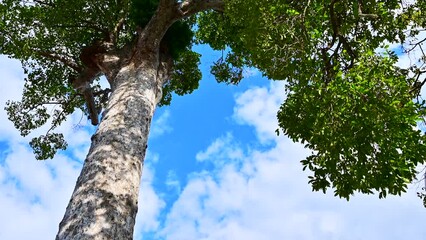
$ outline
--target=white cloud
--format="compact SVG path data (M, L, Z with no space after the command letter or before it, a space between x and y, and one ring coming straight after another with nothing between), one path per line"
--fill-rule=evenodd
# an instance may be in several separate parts
M167 175L167 177L165 183L169 188L174 189L177 194L179 194L181 191L181 185L179 181L178 177L175 171L171 170L170 170Z
M312 191L308 184L307 173L302 171L299 161L308 153L306 149L284 137L272 137L274 128L276 128L275 113L278 107L277 102L282 96L276 85L271 85L269 89L259 88L249 90L238 97L235 109L235 118L246 124L253 126L260 140L268 139L275 143L274 147L262 150L255 149L239 150L243 153L241 161L218 165L214 171L204 171L193 174L168 214L163 228L157 237L176 240L185 239L280 239L323 240L343 239L347 240L358 239L415 239L426 234L423 224L424 210L419 199L414 194L415 189L411 188L408 193L399 198L391 196L384 200L379 200L377 196L355 195L349 202L334 197L332 193L324 194ZM220 137L205 150L197 154L197 158L214 160L216 155L222 160L224 152L235 151L235 146L227 144L227 137Z
M166 133L168 133L172 131L172 129L168 122L170 117L170 112L167 108L165 111L163 111L161 115L157 117L155 117L150 130L150 138L153 138L158 137Z
M4 108L6 101L11 100L20 100L24 83L23 78L24 80L23 71L19 62L19 61L9 59L1 54L0 57L0 69L1 77L0 100L0 132L3 134L0 134L0 141L2 141L20 138L19 132L15 129L11 121L8 120L6 112Z
M243 77L245 78L249 78L258 76L262 73L256 68L244 68L243 71Z
M201 151L196 154L196 160L202 162L207 160L217 165L221 165L228 161L232 161L239 160L243 157L243 152L238 146L238 144L230 132L228 132L224 136L217 139L204 151Z
M236 98L236 105L234 109L234 119L241 124L246 124L254 127L261 143L267 142L276 138L275 130L277 129L276 113L285 96L284 91L284 81L278 81L270 83L270 88L260 88L258 87L248 90Z
M0 165L0 172L2 177L0 187L0 228L0 239L10 240L15 239L53 239L56 234L59 222L62 218L64 212L75 183L77 176L80 170L80 165L69 160L66 156L58 155L55 160L47 161L36 161L32 152L26 147L21 144L14 144L4 161Z
M136 220L134 235L134 239L141 239L144 233L155 231L159 228L160 224L159 217L160 212L165 206L164 200L162 200L153 187L152 184L154 177L154 171L149 163L144 168L142 176L142 181L140 189L139 202L138 206L139 208Z

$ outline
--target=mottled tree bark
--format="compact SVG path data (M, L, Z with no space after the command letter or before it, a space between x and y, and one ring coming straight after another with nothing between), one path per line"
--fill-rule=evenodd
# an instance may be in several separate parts
M92 144L63 219L56 239L132 239L138 200L138 194L144 157L146 150L149 130L155 107L161 95L162 75L157 73L159 64L154 62L137 64L131 63L121 67L113 82L112 93L108 105L98 129L92 138Z

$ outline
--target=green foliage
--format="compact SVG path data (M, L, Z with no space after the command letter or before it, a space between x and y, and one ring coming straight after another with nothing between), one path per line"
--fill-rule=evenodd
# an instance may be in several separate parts
M426 195L425 190L426 192L426 187L423 187L422 190L424 192L418 192L417 194L420 199L422 199L424 207L426 208Z
M47 64L48 68L43 67L34 63L23 67L27 74L25 81L22 101L8 101L5 108L9 116L9 120L13 122L16 128L20 131L22 136L26 136L34 129L41 127L50 119L51 129L58 127L64 121L69 114L73 113L76 107L84 108L84 102L71 87L63 84L63 76L69 74L69 72L56 63ZM37 149L33 149L37 159L41 160L53 157L54 153L59 149L65 149L66 145L63 141L63 134L56 133L52 134L48 133L46 137L37 137L33 138L30 145L34 147L49 144L56 146L62 146L59 148L45 147ZM44 152L41 150L49 150Z
M53 158L57 151L57 150L62 149L60 150L65 150L67 146L66 142L65 142L62 134L56 133L48 133L48 134L40 136L31 140L30 145L33 149L36 159L41 160L47 159L49 158Z
M230 84L237 84L241 81L243 77L242 72L243 74L243 67L245 66L244 61L239 55L231 52L229 53L228 53L225 59L221 58L217 61L214 64L211 68L211 73L215 76L217 81L220 82L224 82Z
M300 141L313 150L313 154L306 159L302 161L304 168L313 171L314 175L309 178L314 190L325 190L330 186L335 189L335 194L341 197L348 198L356 190L367 193L377 190L380 197L385 197L387 193L394 194L400 194L406 190L407 184L413 181L416 177L415 167L425 161L426 153L425 136L416 127L419 116L424 114L424 109L420 104L413 102L406 76L395 66L396 56L378 56L370 52L361 57L358 63L346 73L338 72L333 80L328 83L314 77L309 81L302 84L289 86L289 93L285 102L278 113L279 125L288 136L296 141Z
M201 55L192 51L187 51L183 52L175 62L175 67L173 72L172 79L165 84L163 88L163 96L159 106L165 105L169 105L171 101L173 91L178 95L183 95L191 93L196 89L197 89L202 76L198 66L200 63L200 59Z
M192 45L192 41L194 36L192 29L192 24L188 21L178 21L171 26L166 33L162 41L166 42L168 53L175 59L179 59L180 55L188 52Z
M242 74L244 67L249 67L253 65L249 61L250 56L243 45L242 38L238 35L243 34L241 30L244 28L230 22L230 18L223 14L211 11L202 14L198 17L197 22L199 28L196 34L197 43L208 44L214 49L223 51L222 53L226 52L226 56L219 59L215 62L211 68L211 73L215 76L217 81L221 83L234 84L238 84L242 79ZM233 49L230 52L229 49Z
M336 195L347 199L356 191L367 193L379 192L379 197L384 197L388 194L401 194L416 177L416 167L426 161L425 135L416 128L417 123L425 117L425 102L416 98L421 89L413 87L423 73L424 55L412 66L406 69L395 68L396 56L390 51L381 54L377 49L388 43L412 43L406 51L416 48L423 39L413 39L425 25L424 14L426 6L423 0L411 5L395 0L338 1L332 0L289 1L279 0L227 0L225 15L212 12L201 15L198 22L200 28L196 35L200 42L209 44L215 49L223 49L242 60L242 66L253 66L259 68L269 78L286 80L288 95L278 114L279 123L282 131L295 141L301 141L312 150L312 155L302 161L303 168L312 171L310 182L314 190L334 189ZM226 57L213 66L213 72L218 80L231 79L236 72Z
M158 0L131 0L131 4L129 17L131 22L133 22L136 26L143 27L146 25L154 14L159 2Z

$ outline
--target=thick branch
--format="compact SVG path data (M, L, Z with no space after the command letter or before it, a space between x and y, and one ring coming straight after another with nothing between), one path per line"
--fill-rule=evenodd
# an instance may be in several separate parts
M215 10L221 12L225 11L224 10L224 1L222 0L186 0L188 1L183 1L180 5L180 9L182 16L183 17L181 18L188 17L199 12L200 12L208 10Z
M377 14L369 14L359 13L359 17L362 18L374 19L372 20L377 19L379 18Z
M140 35L138 46L142 46L141 43L152 43L154 48L158 49L161 40L163 36L167 30L174 22L200 12L208 10L224 11L224 4L223 0L188 0L181 3L177 3L173 0L160 0L159 5L156 12L150 21Z
M54 7L55 6L51 1L47 2L45 2L38 0L33 0L34 3L38 3L38 4L47 6Z
M125 17L121 18L114 28L114 29L111 33L110 31L110 36L109 36L111 43L116 44L117 40L121 30L122 30L123 27L125 22L125 18L123 18Z
M98 77L100 73L98 70L94 70L89 68L85 68L80 74L77 78L71 80L72 85L78 92L82 94L85 100L91 121L92 125L96 125L99 123L98 116L99 115L98 110L96 106L93 93L90 85L93 80L97 77Z
M139 61L136 59L143 55L150 56L148 55L155 56L151 54L145 54L144 52L158 53L160 46L161 41L164 35L168 29L178 18L179 12L174 1L168 0L161 0L157 9L154 15L145 27L144 29L138 29L138 39L135 48L135 54L132 55L136 57L134 60ZM152 59L154 64L158 64L158 59Z
M157 105L160 102L163 95L163 87L165 83L171 79L173 64L173 59L169 54L161 53L160 54L160 61L159 66L157 70L157 80L158 78L157 87L157 97L156 101Z
M161 79L163 81L159 84L162 86L166 81L170 80L172 72L173 64L173 59L169 54L161 53L160 56L160 62L159 67L157 71L157 78Z
M82 92L83 95L86 102L89 113L89 116L91 120L91 124L95 126L99 124L99 118L98 120L99 113L95 103L94 97L90 84L87 84L87 85Z
M109 51L115 51L114 47L111 43L100 41L95 41L92 45L84 47L81 51L80 59L84 65L84 69L79 71L79 75L75 78L71 80L72 85L79 93L83 95L88 110L92 125L98 125L99 121L98 119L99 111L96 105L94 97L97 95L92 92L91 84L95 78L99 77L103 72L107 77L108 81L111 81L112 77L112 73L115 69L114 67L120 59L119 57L114 55L114 53L108 54Z

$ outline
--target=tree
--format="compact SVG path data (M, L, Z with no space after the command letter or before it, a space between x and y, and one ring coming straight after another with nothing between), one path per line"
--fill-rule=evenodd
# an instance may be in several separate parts
M213 65L211 70L219 82L236 84L242 79L242 69L247 66L259 68L268 78L287 81L287 98L277 115L282 131L295 141L301 141L312 150L312 155L301 161L304 169L309 168L313 173L310 179L313 189L326 191L331 186L337 196L348 198L356 191L367 193L379 192L379 198L389 194L401 194L417 175L416 167L425 163L426 152L425 135L415 128L424 115L424 102L420 98L420 90L424 83L423 54L417 64L404 68L396 67L397 55L385 43L400 43L406 53L422 49L423 39L415 38L426 26L424 15L426 4L422 1L408 5L396 0L310 0L306 2L281 0L107 0L103 1L83 0L68 1L62 0L3 0L0 4L0 53L20 60L27 75L22 101L8 103L7 109L10 119L23 136L45 124L52 124L48 132L30 142L38 159L52 158L58 149L66 149L66 143L61 134L53 131L76 109L81 109L98 128L92 139L92 144L64 217L60 224L57 239L131 239L137 207L137 197L151 119L157 105L170 104L172 93L180 95L190 93L197 88L201 75L198 67L200 55L190 49L194 43L204 43L227 54ZM104 75L111 87L102 89L98 81ZM50 104L57 106L51 115L48 110Z

